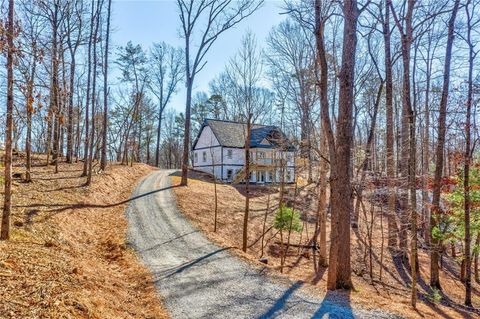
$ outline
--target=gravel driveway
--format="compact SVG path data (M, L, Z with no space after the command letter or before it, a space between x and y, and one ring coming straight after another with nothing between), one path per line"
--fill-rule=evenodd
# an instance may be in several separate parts
M309 296L299 290L303 283L299 281L286 285L277 282L261 273L261 269L248 264L244 261L230 253L227 248L223 248L211 243L206 237L189 223L178 210L168 175L174 171L155 171L141 181L134 193L126 214L129 224L129 242L141 257L142 261L153 273L155 285L165 304L172 318L400 318L382 311L368 311L350 307L348 302L339 304L327 295L323 300Z

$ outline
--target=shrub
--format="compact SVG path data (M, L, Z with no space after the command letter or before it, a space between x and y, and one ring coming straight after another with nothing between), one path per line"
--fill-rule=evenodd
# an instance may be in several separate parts
M298 232L301 232L303 228L301 223L300 216L293 208L287 207L282 205L280 209L277 209L275 216L274 224L274 228L278 230L289 230L291 224L291 230Z
M429 297L431 301L435 303L439 303L441 301L442 297L439 289L435 288L432 290Z

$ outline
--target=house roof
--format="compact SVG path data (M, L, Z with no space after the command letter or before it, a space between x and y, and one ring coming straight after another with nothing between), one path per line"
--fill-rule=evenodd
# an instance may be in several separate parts
M247 133L247 124L245 123L211 119L205 119L201 129L193 145L194 148L202 131L205 126L209 126L212 130L215 136L221 145L225 147L242 148L245 146L245 140ZM283 133L278 127L274 126L261 125L257 124L252 124L250 143L250 148L267 148L278 147L284 144L289 150L293 150L294 148ZM270 143L261 143L265 140Z

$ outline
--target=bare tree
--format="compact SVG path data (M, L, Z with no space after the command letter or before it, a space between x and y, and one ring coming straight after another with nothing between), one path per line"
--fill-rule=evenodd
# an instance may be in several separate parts
M393 110L393 80L392 71L391 48L390 10L389 1L385 1L385 14L383 24L384 43L385 53L385 90L386 118L386 130L387 168L388 190L388 217L387 221L388 227L388 247L393 248L397 248L397 242L398 230L396 220L396 207L395 203L396 199L394 181L395 177L394 158L394 133Z
M331 241L329 259L329 267L327 283L327 288L331 290L342 288L348 289L352 288L350 256L350 213L352 209L351 158L353 112L353 94L355 62L357 42L356 31L359 12L356 0L343 1L342 8L344 23L342 57L342 64L340 73L339 106L336 133L335 138L331 124L329 110L321 103L322 120L327 137L329 147L331 203ZM315 0L316 39L317 51L320 61L320 69L321 75L326 73L325 56L325 44L322 31L323 27L320 0ZM320 85L325 85L324 80L320 80Z
M432 230L438 226L437 222L441 211L440 204L441 182L443 174L444 162L444 156L446 129L447 106L449 94L450 74L453 42L454 40L455 22L458 10L460 4L460 0L455 0L451 15L448 24L448 34L444 66L443 83L442 94L440 103L438 123L438 135L437 139L435 172L433 184L433 189L432 208L430 226ZM431 233L431 241L432 245L430 259L430 285L435 288L441 289L439 273L439 239Z
M183 54L182 50L174 48L163 42L153 44L153 47L150 52L150 60L151 68L150 70L152 74L149 84L149 88L158 100L158 119L155 158L155 166L160 167L160 153L161 133L163 113L177 89L179 82L183 80L184 71L183 64Z
M177 4L180 12L180 19L182 26L182 32L185 42L185 63L186 85L187 89L186 94L185 125L183 152L181 185L187 185L187 178L189 161L190 139L190 120L192 91L195 77L204 67L207 62L205 59L208 52L213 44L221 34L233 27L252 14L263 4L263 0L241 0L233 3L229 0L202 0L198 1L192 0L177 0ZM205 23L204 29L198 31L200 23ZM194 42L195 38L201 39L196 46Z
M91 121L90 138L89 147L90 147L87 158L88 166L88 171L86 185L90 185L92 180L93 162L94 155L95 135L95 121L97 98L96 91L97 87L96 83L97 77L97 53L98 33L100 21L101 12L101 8L103 4L103 0L99 2L98 0L95 14L95 18L93 22L94 26L94 31L92 36L93 46L92 50L93 58L92 86L91 107ZM85 116L88 117L88 112ZM87 135L87 139L89 138Z
M471 244L470 207L471 203L470 192L470 167L473 152L471 140L471 127L472 125L471 118L473 99L473 75L474 61L478 52L479 51L475 51L475 45L472 39L472 29L480 23L480 19L474 20L476 5L476 3L469 0L468 1L465 6L467 25L467 29L466 42L468 46L468 87L466 107L465 139L463 188L464 194L464 219L465 235L464 242L465 244L464 253L466 273L465 278L465 305L472 307L472 292L471 279L472 275L471 266Z
M83 2L76 1L73 3L69 3L69 13L65 20L67 33L66 36L67 45L70 55L70 79L68 97L68 108L67 131L67 148L66 159L67 163L73 163L73 149L74 139L73 135L74 125L74 104L76 64L76 54L78 49L82 43L83 37L82 29L83 25Z
M14 97L13 87L14 83L13 65L14 55L14 0L9 0L8 11L7 36L7 97L6 120L5 145L5 179L4 202L0 236L0 240L8 240L10 235L10 223L12 187L12 141L13 119Z
M108 0L107 15L107 23L105 40L104 65L103 64L104 71L103 104L104 102L103 117L102 142L101 160L100 167L101 170L105 170L107 165L107 152L108 120L108 93L109 89L108 84L108 71L109 49L110 28L111 12L111 8L112 0Z

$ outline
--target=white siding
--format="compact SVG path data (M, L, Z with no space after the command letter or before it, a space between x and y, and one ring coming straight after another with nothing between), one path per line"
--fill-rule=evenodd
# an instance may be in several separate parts
M198 139L195 149L219 145L219 143L213 132L209 126L205 126L202 131Z
M196 170L204 172L208 174L212 174L212 171L213 167L211 166L207 166L209 167L197 167L195 168ZM215 166L215 168L214 169L216 178L219 180L221 179L221 171L222 169L220 164L219 166Z
M228 171L232 169L232 180L238 172L242 169L245 161L245 150L242 148L230 148L221 146L209 126L204 126L193 151L194 163L193 165L195 169L210 174L214 173L217 179L229 182L231 180L227 180ZM294 182L295 165L294 152L283 152L265 148L255 148L251 150L251 159L252 163L267 164L274 164L273 158L278 160L281 157L288 160L286 164L285 182L290 183ZM281 170L277 168L272 181L269 171L264 172L264 182L279 182L281 181L280 174ZM252 171L250 182L252 183L261 182L259 179L257 182L257 171ZM265 157L257 156L257 152L263 152ZM266 144L269 142L265 140L261 142Z
M229 148L225 147L223 153L224 158L223 163L227 165L244 165L245 159L244 161L245 155L245 151L244 149L236 148ZM228 152L231 151L233 157L229 158L228 157Z
M221 155L221 148L222 147L218 146L217 147L207 148L198 150L194 150L194 167L208 166L212 165L212 164L217 166L222 164Z

